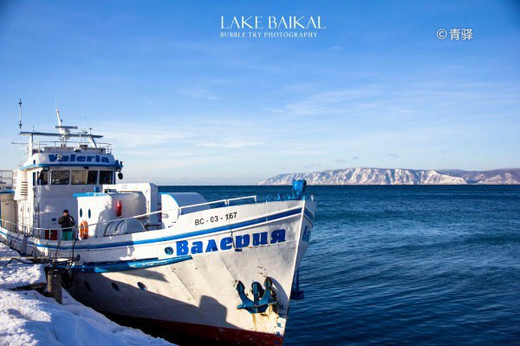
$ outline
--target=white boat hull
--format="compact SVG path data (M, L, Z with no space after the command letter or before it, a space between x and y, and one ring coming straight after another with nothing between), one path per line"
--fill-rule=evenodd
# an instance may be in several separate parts
M1 230L0 235L11 246L28 254L38 256L55 256L61 258L76 258L71 268L72 282L69 291L76 299L100 311L159 329L171 331L171 341L180 332L185 335L234 343L275 344L283 342L293 280L310 238L315 209L314 201L292 200L231 206L182 215L175 226L167 229L103 238L93 238L75 242L43 240ZM237 290L237 283L243 282L248 299L254 300L250 285L255 281L265 287L267 277L272 282L276 302L268 307L265 312L252 312L238 307L243 302ZM225 220L219 216L236 212L237 218ZM217 222L208 222L218 209ZM206 220L195 228L196 220ZM168 333L160 333L168 338Z

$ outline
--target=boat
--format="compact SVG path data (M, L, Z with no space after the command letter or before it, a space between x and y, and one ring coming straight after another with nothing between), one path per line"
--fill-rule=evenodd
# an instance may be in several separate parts
M57 125L54 132L23 131L20 114L20 135L26 138L27 151L25 161L11 175L3 174L4 182L0 197L0 240L25 255L47 259L52 267L63 272L63 284L75 299L113 318L127 321L146 330L151 330L170 340L191 343L201 339L232 344L283 344L291 299L304 298L299 286L299 268L310 241L316 207L313 196L305 195L306 181L293 181L292 193L282 194L261 200L256 195L208 201L197 192L161 192L154 183L123 183L123 162L116 159L111 145L100 141L103 136L74 126L65 126L57 109ZM77 223L68 229L59 227L58 221L65 208ZM74 232L70 241L63 234L70 229Z

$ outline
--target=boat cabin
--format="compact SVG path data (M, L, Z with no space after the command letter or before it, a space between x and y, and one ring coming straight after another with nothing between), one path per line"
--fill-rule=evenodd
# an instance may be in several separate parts
M65 209L69 210L69 214L74 217L77 223L78 213L77 200L75 194L98 191L106 184L116 184L116 179L122 179L122 162L116 160L112 154L110 144L96 142L104 136L93 134L84 130L72 132L77 126L64 126L57 110L58 125L55 132L20 131L20 135L28 137L27 148L27 160L14 173L14 190L2 197L0 206L2 213L2 218L8 229L16 227L16 231L27 233L36 237L56 238L56 230L60 228L58 221ZM49 140L36 140L42 137L52 138Z

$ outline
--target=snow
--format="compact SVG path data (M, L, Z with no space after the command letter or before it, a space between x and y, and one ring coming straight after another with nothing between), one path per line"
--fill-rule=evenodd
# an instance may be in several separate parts
M392 169L370 168L350 168L348 169L329 170L320 172L283 174L273 177L259 183L261 185L290 185L293 179L305 179L309 185L405 185L428 184L467 184L463 178L443 174L436 171L430 170Z
M151 337L136 329L121 326L111 321L101 314L75 301L64 288L63 293L63 304L59 304L52 298L45 297L35 290L13 291L9 289L35 283L45 282L43 270L43 265L24 264L17 262L12 262L8 267L3 267L11 257L19 257L18 253L10 249L0 242L0 345L91 345L95 346L114 345L172 345L163 339Z
M150 337L139 330L121 326L111 321L104 316L87 307L83 306L72 298L67 291L63 290L63 305L58 304L53 298L44 297L35 290L21 291L10 291L0 289L0 345L93 345L97 346L110 345L172 345L162 339Z
M30 262L21 258L17 252L11 249L6 245L0 242L0 289L11 289L39 283L46 283L46 281L43 264L33 264ZM24 262L31 263L27 264L14 260L12 261L6 266L11 258L19 258Z
M520 184L520 169L503 169L488 171L484 171L440 170L389 169L381 168L349 168L307 173L299 173L281 174L263 181L259 182L259 185L290 185L293 179L305 179L309 185L443 185L447 184L451 185L468 184Z

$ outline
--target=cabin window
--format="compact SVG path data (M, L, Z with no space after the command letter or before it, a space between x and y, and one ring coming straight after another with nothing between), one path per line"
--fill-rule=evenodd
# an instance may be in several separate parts
M100 179L99 183L102 184L112 184L113 182L113 172L111 171L100 171Z
M91 185L97 184L97 177L98 173L97 171L87 170L83 169L85 170L72 170L71 180L73 185L82 185L86 184Z
M39 172L39 185L47 185L48 183L49 172L47 171L43 171L43 170Z
M72 170L71 178L73 186L74 185L81 185L86 183L87 175L88 171L86 170Z
M70 176L70 171L68 170L54 170L56 171L52 171L51 180L51 184L54 185L67 185L69 184Z
M98 173L99 172L94 170L90 170L88 171L87 184L92 185L97 184Z

